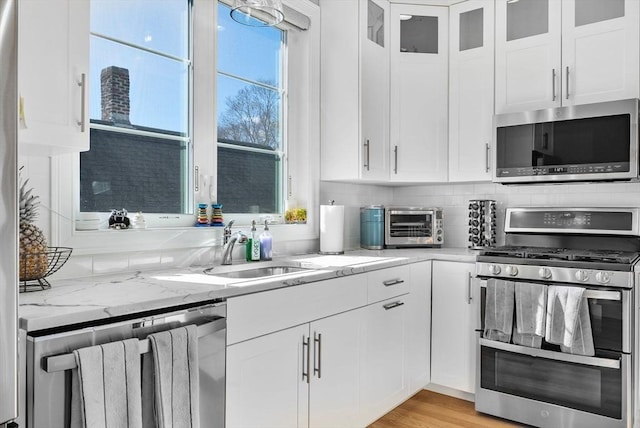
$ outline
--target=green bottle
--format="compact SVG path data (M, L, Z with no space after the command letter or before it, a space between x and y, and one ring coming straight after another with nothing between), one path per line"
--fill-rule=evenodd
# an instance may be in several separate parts
M246 261L260 261L260 240L257 234L256 225L255 219L252 223L251 233L247 240L246 247Z

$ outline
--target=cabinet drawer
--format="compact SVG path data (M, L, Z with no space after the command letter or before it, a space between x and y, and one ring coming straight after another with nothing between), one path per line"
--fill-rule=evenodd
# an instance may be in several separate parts
M404 265L376 271L368 272L368 303L371 303L380 301L409 292L410 270L410 266Z
M367 299L366 275L352 275L351 276L256 293L229 299L227 303L227 344L232 344L342 312L366 305Z

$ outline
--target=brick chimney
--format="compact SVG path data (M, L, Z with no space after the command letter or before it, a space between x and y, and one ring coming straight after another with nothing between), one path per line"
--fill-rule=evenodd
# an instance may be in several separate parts
M122 125L130 125L129 115L130 113L130 102L129 93L130 85L128 69L114 66L110 66L101 71L101 116L102 120L111 122Z

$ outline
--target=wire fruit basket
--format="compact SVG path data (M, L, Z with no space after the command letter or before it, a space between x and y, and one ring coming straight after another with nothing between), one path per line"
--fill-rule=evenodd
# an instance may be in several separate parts
M21 260L19 272L19 292L28 292L45 290L51 288L51 285L45 278L59 270L68 260L72 252L72 248L64 247L48 247L47 251L39 253L29 253L21 254ZM42 269L43 271L41 275L34 276L27 274L27 266L33 263L42 263L43 259L46 259L46 269Z

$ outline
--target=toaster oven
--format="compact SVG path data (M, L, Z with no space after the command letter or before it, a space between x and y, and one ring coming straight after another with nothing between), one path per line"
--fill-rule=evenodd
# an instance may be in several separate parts
M438 208L410 207L385 207L385 246L389 248L412 247L440 247L444 242L443 215L442 209Z

